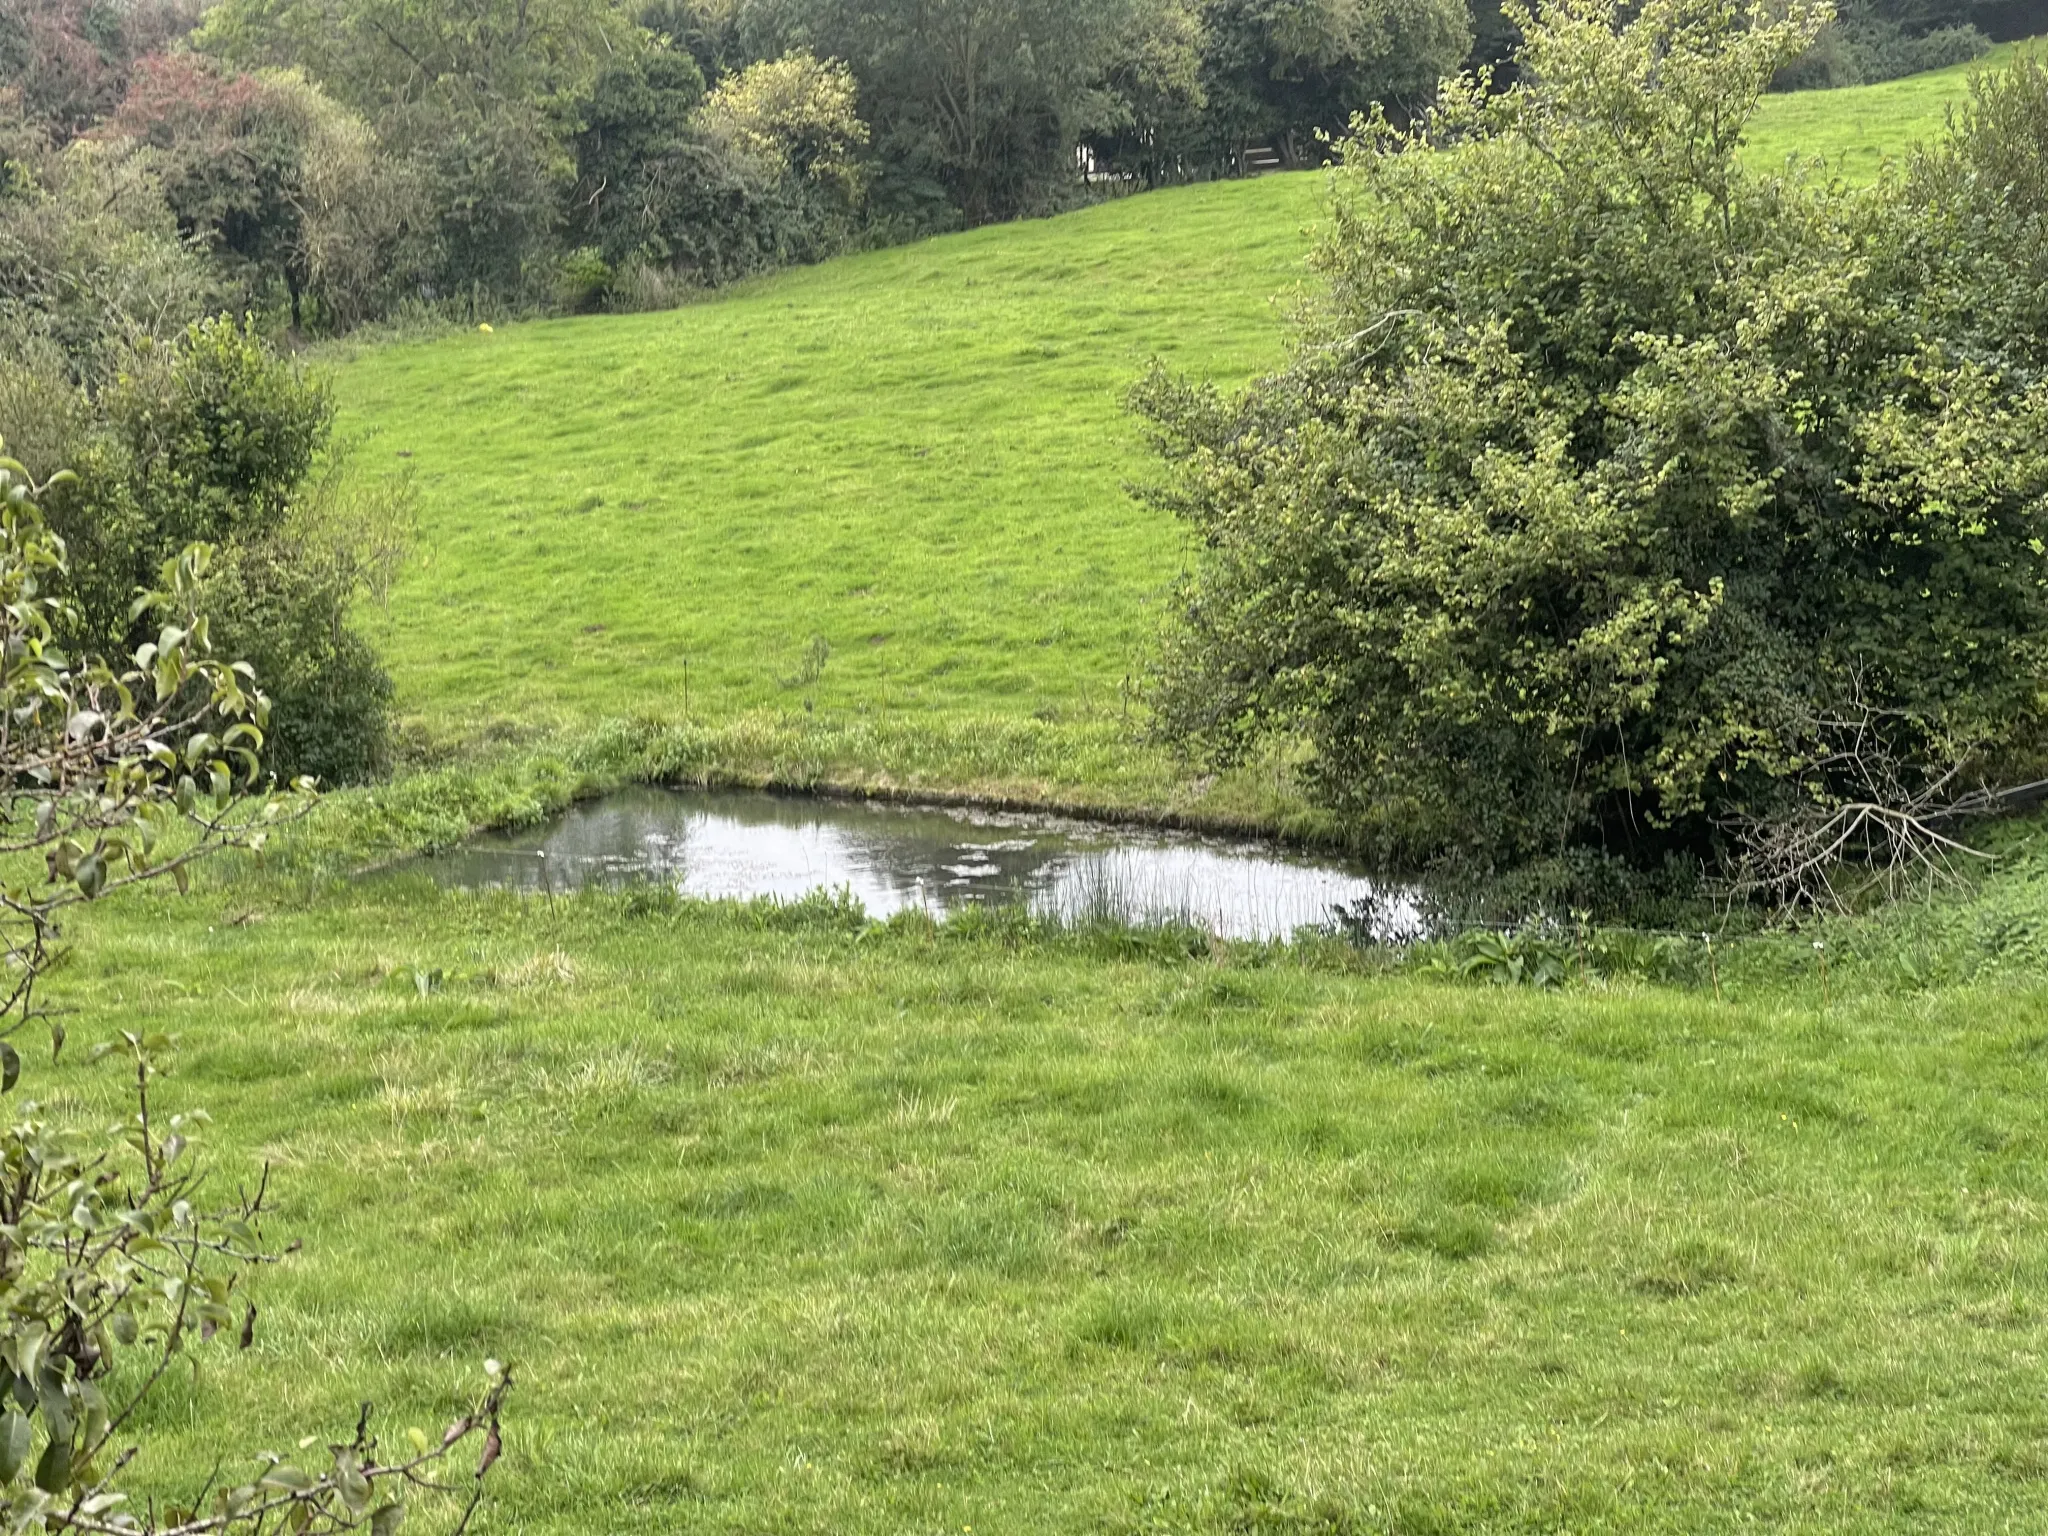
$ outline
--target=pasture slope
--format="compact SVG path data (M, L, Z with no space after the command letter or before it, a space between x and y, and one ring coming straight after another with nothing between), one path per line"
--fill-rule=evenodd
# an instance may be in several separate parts
M1127 742L1125 681L1140 672L1181 548L1173 520L1127 493L1150 472L1142 437L1121 399L1151 359L1228 388L1280 360L1324 179L1301 174L1149 193L1043 221L991 228L779 274L669 313L547 321L374 349L340 370L345 426L371 467L412 466L422 495L419 550L377 632L409 713L437 741L643 715L744 727L719 752L740 775L980 791L1037 799L1268 817L1282 803L1268 775L1197 789ZM1768 100L1755 133L1758 159L1822 149L1858 174L1934 130L1966 70L1908 82Z
M647 891L539 901L441 892L417 877L341 880L323 854L433 840L476 820L531 812L663 750L934 782L1071 784L1148 805L1171 775L1127 764L1115 697L1175 559L1174 531L1118 488L1143 461L1115 398L1149 354L1228 382L1280 355L1271 294L1294 279L1315 177L1181 191L789 274L671 315L548 323L366 353L341 378L362 451L418 468L423 545L383 624L407 708L446 745L538 721L570 744L539 742L341 795L266 868L212 866L185 900L159 891L78 912L57 990L76 1045L32 1081L53 1118L111 1116L121 1075L84 1051L115 1027L176 1032L183 1057L154 1102L215 1113L202 1150L225 1188L274 1167L271 1237L307 1245L258 1280L254 1348L199 1347L147 1410L139 1487L169 1499L309 1431L343 1439L367 1397L388 1440L447 1422L489 1354L512 1361L521 1384L478 1536L713 1533L1341 1536L1461 1532L2028 1531L2048 1507L2048 1226L2040 1079L2048 1051L2048 872L2026 839L1978 898L1829 928L1832 990L1819 990L1806 934L1738 945L1711 986L1594 976L1544 996L1400 970L1332 942L1262 950L1165 933L1039 929L1000 916L872 925L826 901L786 909L687 905ZM600 729L605 715L682 715L683 657L699 727Z
M901 781L1041 793L1061 777L1129 799L1159 795L1163 774L1121 766L1124 676L1139 666L1177 550L1173 523L1125 493L1145 464L1121 396L1154 355L1202 376L1238 381L1281 358L1286 293L1303 275L1302 226L1314 216L1319 179L1302 175L1133 197L1059 219L994 228L793 271L669 313L520 325L369 352L341 372L346 421L371 465L411 464L421 489L420 557L402 579L379 637L410 713L458 740L498 721L571 726L632 714L774 725Z

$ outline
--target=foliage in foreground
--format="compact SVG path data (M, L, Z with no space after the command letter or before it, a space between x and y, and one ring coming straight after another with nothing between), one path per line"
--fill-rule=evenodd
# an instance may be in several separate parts
M351 1438L331 1445L321 1471L265 1454L247 1482L192 1472L189 1500L134 1510L121 1486L143 1405L196 1344L224 1332L252 1344L258 1310L236 1287L249 1271L273 1260L260 1235L269 1177L216 1205L193 1147L207 1116L165 1110L154 1088L175 1047L163 1032L127 1029L92 1053L117 1060L133 1080L133 1113L97 1135L30 1100L0 1135L0 1484L0 1519L8 1530L168 1536L187 1531L397 1531L413 1489L447 1489L434 1475L456 1447L480 1433L483 1450L458 1528L467 1524L499 1445L498 1411L510 1377L491 1361L487 1393L435 1443L416 1429L410 1448L382 1450L365 1406ZM66 1043L62 1019L39 1002L38 984L56 959L59 917L75 906L168 877L185 890L192 864L225 847L258 848L288 802L271 793L253 794L268 703L248 682L248 667L211 658L208 621L195 610L211 551L197 543L164 564L162 590L144 593L135 610L163 620L123 672L97 660L71 661L55 642L70 616L58 595L66 554L30 498L40 490L17 461L0 458L0 828L0 941L9 980L0 1001L0 1094L16 1089L24 1066L14 1039L32 1022L47 1021L57 1051Z
M1168 499L1201 537L1154 694L1167 736L1227 762L1274 735L1307 734L1320 793L1370 825L1386 852L1512 864L1591 844L1649 865L1675 854L1726 864L1752 853L1764 878L1795 884L1845 851L1920 856L1895 816L1923 829L1966 788L2025 770L2041 747L2048 610L2048 390L2038 380L2026 279L2038 257L2004 242L2039 223L2038 136L2048 101L2027 71L1986 86L1942 163L1983 168L1853 191L1801 166L1757 175L1738 159L1742 133L1773 70L1812 36L1825 14L1706 0L1655 0L1625 25L1606 0L1567 0L1527 19L1520 83L1499 96L1468 79L1410 132L1369 121L1349 148L1337 213L1320 253L1330 289L1293 366L1230 402L1156 375L1139 393L1174 470Z

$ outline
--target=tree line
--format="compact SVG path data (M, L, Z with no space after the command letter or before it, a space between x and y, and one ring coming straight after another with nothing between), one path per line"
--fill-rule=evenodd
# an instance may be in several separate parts
M1464 0L482 0L223 0L202 12L194 0L0 0L0 298L10 330L40 330L89 362L97 330L223 307L272 315L302 331L335 332L415 308L476 315L510 307L657 303L669 292L848 248L1052 209L1088 194L1088 180L1151 184L1229 172L1255 144L1298 162L1369 104L1411 111L1469 54L1475 31Z
M1494 0L475 0L0 0L0 334L49 338L89 374L107 334L181 324L222 309L270 316L298 331L333 333L414 310L475 317L511 308L655 305L686 288L869 244L1049 210L1098 190L1230 174L1254 146L1289 164L1319 162L1356 114L1379 106L1398 122L1427 106L1440 78L1466 64L1494 64L1509 81L1516 33ZM1873 79L1970 56L2027 21L2017 0L1842 0L1839 13L1779 75L1781 87Z

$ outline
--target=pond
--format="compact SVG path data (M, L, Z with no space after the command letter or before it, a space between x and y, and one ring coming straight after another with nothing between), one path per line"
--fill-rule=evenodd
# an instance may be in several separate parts
M1376 883L1354 867L1265 844L1022 813L727 791L680 791L643 787L620 791L573 807L548 824L522 831L483 833L459 849L420 862L443 885L562 893L589 884L666 883L687 897L797 899L818 891L850 893L877 919L918 907L940 917L973 903L1011 903L1066 920L1186 921L1229 938L1284 938L1303 926L1330 924L1334 908L1365 915L1387 936L1416 925L1416 909L1404 892Z

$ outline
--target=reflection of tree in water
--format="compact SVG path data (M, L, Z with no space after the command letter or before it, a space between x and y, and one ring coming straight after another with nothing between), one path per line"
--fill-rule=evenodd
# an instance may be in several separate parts
M729 796L706 808L691 824L691 851L701 860L715 848L738 867L764 860L760 834L767 831L815 847L820 861L865 877L873 888L887 893L889 911L917 905L950 908L969 900L1023 900L1054 885L1072 858L1072 836L1051 823L994 825L930 810L864 802L799 801L763 796Z
M1160 834L1120 831L1019 814L982 816L863 802L795 799L752 793L697 793L637 788L574 808L550 827L484 837L432 866L442 883L562 891L587 883L658 881L695 895L800 897L820 888L849 890L877 917L915 906L947 911L970 902L1018 901L1068 920L1186 920L1224 933L1284 935L1297 926L1328 921L1330 909L1374 894L1374 886L1352 873L1274 855L1270 850Z
M822 884L842 879L886 911L919 904L951 906L963 899L1026 899L1055 882L1071 856L1071 838L1057 828L986 825L938 812L854 802L801 801L756 794L683 795L635 788L569 810L551 827L485 835L439 864L444 881L563 891L585 883L663 882L687 886L708 880L723 890L762 880L775 886L815 876Z

